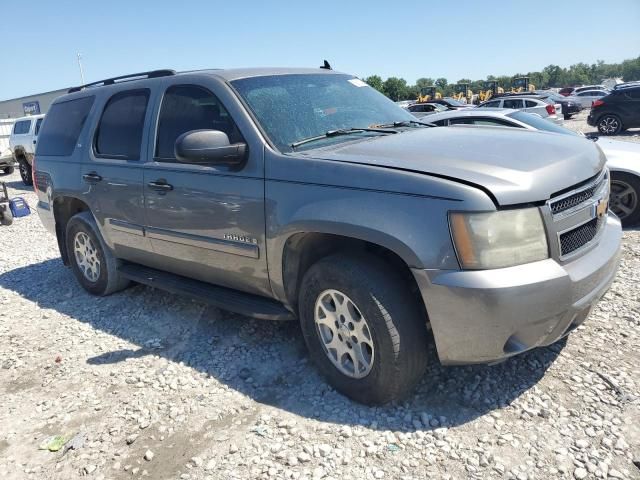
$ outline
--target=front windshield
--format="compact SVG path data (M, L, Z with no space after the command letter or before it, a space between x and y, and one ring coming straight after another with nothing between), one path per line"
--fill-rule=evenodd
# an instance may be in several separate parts
M509 114L508 116L527 124L539 130L568 135L580 136L580 134L556 124L537 115L520 111L516 111Z
M361 80L348 75L336 74L289 74L281 75L252 77L231 81L232 85L248 105L272 143L282 152L289 152L293 150L292 144L308 138L323 135L327 132L352 128L363 128L397 122L416 121L415 117ZM324 141L312 146L324 146L328 143L347 141L349 137L329 137ZM371 136L372 132L362 132Z

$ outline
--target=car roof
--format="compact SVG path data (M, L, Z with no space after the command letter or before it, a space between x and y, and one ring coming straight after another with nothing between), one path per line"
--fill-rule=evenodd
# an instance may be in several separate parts
M482 117L503 118L519 110L514 109L486 108L479 109L473 108L469 109L451 110L444 112L431 114L427 117L424 117L424 121L429 121L429 122L456 117L456 118L463 117Z
M15 122L27 120L42 118L46 115L44 114L37 114L35 115L29 115L21 117L15 119Z

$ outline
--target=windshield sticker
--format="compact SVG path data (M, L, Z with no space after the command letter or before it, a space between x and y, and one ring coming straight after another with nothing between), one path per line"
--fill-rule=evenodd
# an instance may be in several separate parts
M367 83L357 78L352 78L354 79L350 79L347 81L357 87L364 87L368 85Z

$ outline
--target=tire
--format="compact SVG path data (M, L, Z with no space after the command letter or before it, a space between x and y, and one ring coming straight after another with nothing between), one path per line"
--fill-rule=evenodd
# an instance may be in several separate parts
M19 169L21 178L24 185L29 186L33 185L32 173L32 169L31 165L29 165L27 161L23 159L19 159Z
M609 202L609 207L620 219L624 227L636 226L640 221L640 177L626 173L613 171L611 174L611 190Z
M354 400L369 405L378 405L400 400L411 392L423 376L427 366L428 338L425 317L403 278L391 270L388 265L374 257L337 254L322 259L313 265L305 274L300 288L299 301L299 314L303 335L311 357L321 372L335 389ZM338 349L326 348L326 343L331 344L335 341L341 345L342 370L336 365ZM357 374L352 355L357 351L361 351L363 360ZM362 340L340 336L350 332L357 334ZM323 317L327 323L317 324L315 319ZM340 299L342 294L342 305L336 308ZM347 321L337 328L338 322L343 321ZM330 312L332 304L336 312Z
M120 263L103 241L92 214L88 211L84 211L73 216L69 221L66 228L66 250L71 268L77 280L85 290L94 295L105 296L127 287L130 282L120 276L117 269Z
M5 206L7 207L0 207L0 224L6 226L10 226L13 222L13 216L11 211L8 205Z
M563 115L564 119L564 120L568 120L572 118L573 114L565 114Z
M622 122L618 116L611 114L606 114L598 119L597 123L597 127L600 133L604 135L616 135L623 129Z
M3 167L3 172L7 175L12 174L14 172L14 168L13 166Z

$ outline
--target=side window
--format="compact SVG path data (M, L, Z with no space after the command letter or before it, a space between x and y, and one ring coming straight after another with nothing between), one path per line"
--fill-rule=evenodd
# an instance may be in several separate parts
M66 156L70 155L73 151L75 147L80 133L93 104L94 100L94 96L90 96L72 100L54 103L49 110L47 114L47 123L43 125L42 130L39 135L36 155Z
M243 142L241 134L227 111L215 95L205 88L194 85L176 85L168 88L163 98L158 121L155 154L155 158L159 160L171 161L175 159L174 148L177 138L184 133L194 130L206 129L222 131L227 134L231 143Z
M96 155L110 158L133 159L139 159L141 147L145 117L149 95L149 89L141 89L116 93L108 101L104 109L97 128L94 147Z
M469 124L473 124L473 120L469 118L454 118L449 120L449 125L454 125Z
M36 122L36 124L34 134L35 135L37 136L39 133L40 128L43 120L43 118L39 118Z
M430 122L438 126L443 126L447 125L447 120L445 119L446 120L441 120L433 122Z
M505 108L518 109L523 108L523 103L521 99L507 99L509 100L504 100L503 104L503 108Z
M635 90L630 90L626 92L626 96L632 99L636 100L640 100L640 89L633 89Z
M525 102L526 108L532 108L537 106L537 103L533 101L529 100L526 100Z
M581 92L576 95L581 97L584 96L588 96L589 94L589 92Z
M509 123L505 121L499 119L487 118L477 118L473 119L473 125L495 126L506 126L508 127L512 126L514 126Z
M24 120L15 123L13 133L16 135L22 134L26 134L28 133L30 128L31 122L30 120Z
M491 101L483 105L481 105L481 107L492 108L498 108L500 105L500 101L498 100L494 101Z

